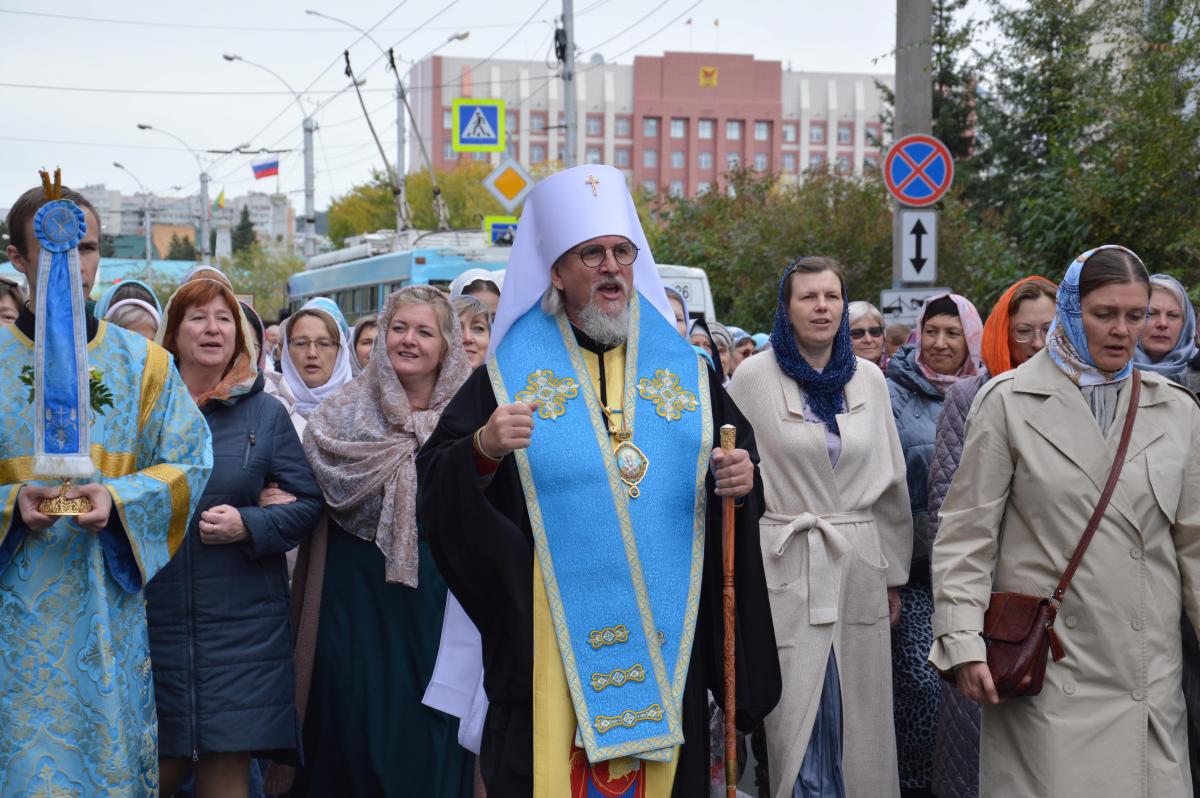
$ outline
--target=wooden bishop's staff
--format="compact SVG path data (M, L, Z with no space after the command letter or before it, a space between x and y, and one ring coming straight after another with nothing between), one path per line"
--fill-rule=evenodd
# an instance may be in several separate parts
M723 497L722 557L723 571L723 608L724 720L726 789L726 798L736 798L738 771L736 744L736 656L735 652L736 606L734 572L735 498ZM736 428L732 425L723 425L720 430L721 449L728 455L736 448Z

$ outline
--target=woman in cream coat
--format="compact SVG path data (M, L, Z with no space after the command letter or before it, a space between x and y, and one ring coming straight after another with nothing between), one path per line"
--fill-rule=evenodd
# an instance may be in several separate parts
M767 510L759 526L784 686L781 701L766 721L772 793L776 798L881 797L899 795L892 707L889 607L894 588L906 582L912 543L912 525L903 458L882 373L851 353L841 266L827 258L804 258L790 265L782 280L771 350L743 362L728 390L755 430L759 444Z
M992 798L1060 795L1123 798L1181 798L1192 795L1181 674L1180 607L1200 620L1200 458L1200 411L1193 396L1155 373L1144 373L1136 420L1117 488L1058 612L1056 630L1067 656L1048 665L1041 694L997 702L980 633L992 590L1051 595L1097 503L1117 448L1130 398L1131 359L1144 322L1149 292L1148 274L1136 254L1112 245L1084 254L1071 265L1058 291L1057 312L1047 348L1018 368L992 380L978 395L969 418L962 462L940 514L940 531L933 548L934 644L929 660L940 669L955 672L959 690L983 705L979 795Z

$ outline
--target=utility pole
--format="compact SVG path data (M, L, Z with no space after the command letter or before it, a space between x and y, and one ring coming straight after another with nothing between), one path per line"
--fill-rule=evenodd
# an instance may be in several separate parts
M896 16L897 20L894 127L894 140L913 134L932 134L932 79L931 68L932 0L896 0ZM894 201L893 246L893 288L903 287L902 272L903 235L900 203Z
M313 136L316 125L311 116L305 115L303 123L304 172L305 194L304 241L303 245L305 256L310 258L315 255L316 244L315 217Z
M147 282L153 281L152 248L152 230L151 207L151 196L146 193L143 224L145 240L145 260L146 266Z
M573 0L563 0L563 33L565 38L560 59L563 64L564 102L565 128L566 128L564 161L567 168L576 166L578 162L577 145L578 138L577 123L577 99L575 82Z

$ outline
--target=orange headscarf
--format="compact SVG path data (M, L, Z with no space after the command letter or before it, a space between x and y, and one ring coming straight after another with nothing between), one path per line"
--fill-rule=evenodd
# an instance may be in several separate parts
M1016 290L1025 283L1036 281L1044 282L1052 288L1057 288L1053 282L1042 276L1034 275L1022 279L1008 288L999 299L984 324L982 340L982 359L990 375L994 377L1013 368L1009 347L1009 326L1010 322L1009 305Z

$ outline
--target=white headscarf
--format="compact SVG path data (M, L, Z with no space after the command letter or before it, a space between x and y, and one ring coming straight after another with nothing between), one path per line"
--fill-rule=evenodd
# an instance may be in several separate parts
M506 272L505 283L493 326L489 355L494 353L511 326L540 301L550 283L550 267L561 255L582 242L605 235L623 235L638 247L639 253L633 267L635 286L674 327L675 320L623 173L607 165L585 165L562 171L540 181L526 198Z
M333 322L339 336L339 346L333 370L326 384L310 389L304 382L297 368L292 361L291 353L288 347L288 332L291 320L281 326L281 365L283 376L296 401L296 412L306 419L324 398L335 391L353 378L350 360L352 345L342 325L337 322L320 303L314 300L307 303L298 311L312 311Z
M455 299L462 295L465 288L474 282L479 281L489 282L495 286L497 293L501 293L504 283L505 273L502 269L494 271L480 268L473 268L465 271L453 280L449 287L450 300Z

